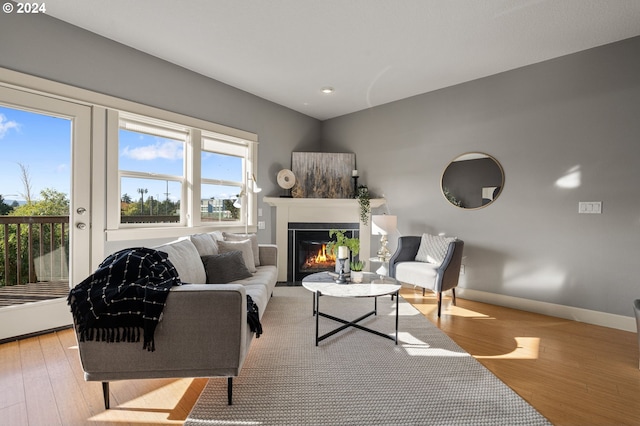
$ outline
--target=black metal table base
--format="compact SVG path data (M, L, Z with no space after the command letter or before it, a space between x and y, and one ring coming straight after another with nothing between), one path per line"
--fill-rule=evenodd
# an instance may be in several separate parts
M353 327L394 341L397 346L398 342L398 318L399 306L396 307L395 330L395 337L361 325L357 323L373 315L377 315L377 297L374 297L374 310L367 313L354 320L349 321L321 312L320 311L319 303L321 292L318 291L314 293L313 313L316 319L316 329L315 333L316 347L323 340L334 335L339 332L349 327ZM343 324L343 325L335 329L320 336L319 333L319 317L324 317ZM398 291L397 291L391 295L396 296L396 300L398 300Z

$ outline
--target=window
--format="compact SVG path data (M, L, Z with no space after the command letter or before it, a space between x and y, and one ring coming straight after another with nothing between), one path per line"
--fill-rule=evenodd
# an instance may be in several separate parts
M166 224L185 223L182 215L186 164L185 159L185 149L189 136L187 129L171 126L166 123L154 123L121 115L118 136L118 150L120 201L120 224Z
M117 157L114 149L110 151L117 160L117 177L118 187L109 192L109 199L115 199L117 191L119 210L115 204L109 209L111 229L174 227L247 227L255 222L255 194L246 190L248 177L254 175L256 147L255 141L236 136L246 132L231 130L229 134L213 131L223 127L203 122L201 127L185 125L122 112L111 111L113 129L117 125ZM111 179L117 179L113 173Z
M246 164L249 152L248 145L245 141L239 141L220 135L204 133L202 137L201 152L201 213L200 218L202 223L211 222L242 222L246 215L243 215L245 186Z

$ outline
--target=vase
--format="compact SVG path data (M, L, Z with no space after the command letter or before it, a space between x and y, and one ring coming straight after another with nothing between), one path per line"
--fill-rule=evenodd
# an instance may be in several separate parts
M351 271L350 273L351 281L354 283L362 283L364 275L363 271Z

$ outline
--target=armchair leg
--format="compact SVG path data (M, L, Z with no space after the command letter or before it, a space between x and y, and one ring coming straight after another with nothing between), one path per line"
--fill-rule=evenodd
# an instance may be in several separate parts
M438 292L437 295L437 299L438 311L437 313L439 319L441 316L442 295L442 292Z
M105 409L109 409L110 407L110 403L109 386L109 382L102 382L102 384L104 403Z
M456 305L456 297L455 288L450 289L452 290L453 304L455 307Z
M228 405L232 405L232 401L233 385L233 379L232 377L228 377L227 384L228 401Z

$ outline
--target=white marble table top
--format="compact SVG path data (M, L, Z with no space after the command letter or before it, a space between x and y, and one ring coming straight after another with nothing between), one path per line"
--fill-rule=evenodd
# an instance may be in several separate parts
M392 294L396 293L401 287L398 281L392 278L371 273L364 273L363 283L357 283L339 284L335 283L335 278L326 272L319 272L303 278L302 283L303 287L313 292L319 292L323 295L338 297L375 297Z

